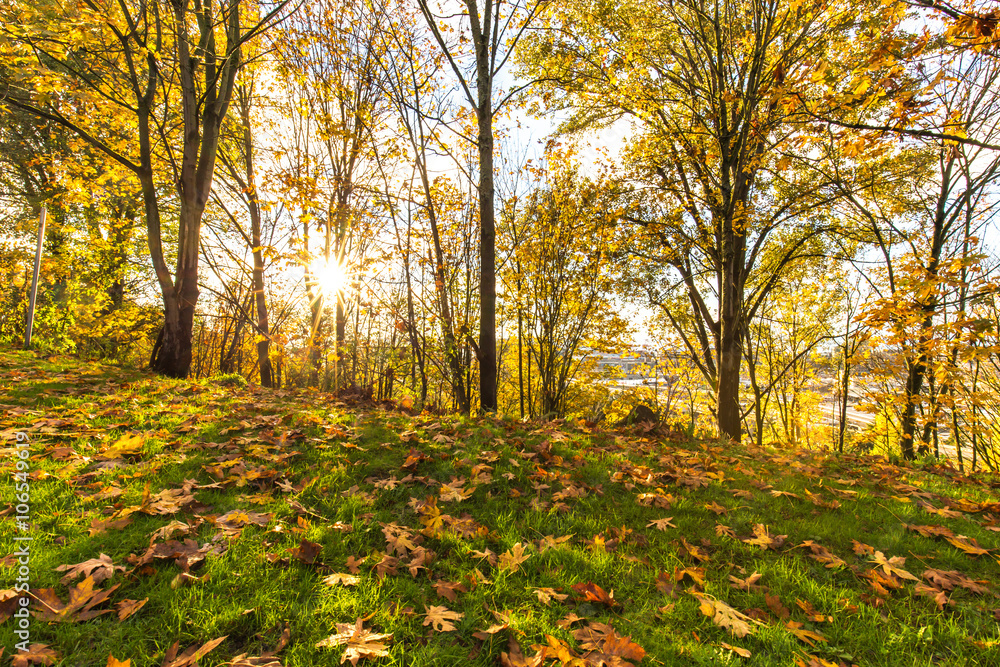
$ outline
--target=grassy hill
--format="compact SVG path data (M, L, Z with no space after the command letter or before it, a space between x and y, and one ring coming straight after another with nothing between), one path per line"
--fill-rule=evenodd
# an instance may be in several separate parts
M8 590L0 594L2 661L9 661L16 642L16 536L30 536L31 654L20 664L170 666L309 666L351 661L376 665L1000 665L1000 480L965 477L944 466L919 468L819 451L767 450L702 441L653 430L592 430L574 423L537 423L410 414L390 406L345 403L317 391L271 391L214 381L173 381L62 357L43 359L21 352L0 352L0 430L2 434L4 569ZM17 532L15 486L18 430L30 435L28 532Z

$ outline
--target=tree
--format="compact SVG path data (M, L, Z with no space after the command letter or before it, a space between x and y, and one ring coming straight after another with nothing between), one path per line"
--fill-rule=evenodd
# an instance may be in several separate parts
M936 368L947 368L945 349L949 337L965 338L959 331L975 332L979 319L965 312L964 303L975 294L968 291L978 258L969 253L981 228L996 215L996 186L1000 173L1000 154L972 144L932 138L915 148L924 159L925 178L895 178L895 193L884 188L885 171L871 172L853 181L871 184L862 196L849 196L844 201L867 222L873 243L885 266L881 281L871 283L880 297L870 303L864 318L870 327L886 330L886 339L901 349L905 365L905 382L901 396L900 445L905 458L915 457L919 414L925 401L930 400L930 433L935 430L937 408L935 394L924 396L928 381L941 385L944 378L934 378ZM945 52L938 57L936 70L924 72L928 89L934 91L937 111L956 131L990 145L1000 134L1000 108L996 94L1000 78L1000 62L968 50L955 56ZM957 297L961 305L958 319L942 320L947 308ZM886 204L903 195L910 202L905 208Z
M465 98L476 117L475 135L466 137L478 150L478 186L480 233L480 329L476 353L480 369L480 408L486 412L495 412L497 408L496 283L496 242L494 168L494 119L506 102L524 87L513 88L499 100L495 99L495 86L498 76L507 63L520 39L543 6L542 0L513 0L463 0L463 9L456 17L451 8L442 3L432 4L430 0L417 0L424 18L442 52L450 65ZM469 41L466 32L471 35L472 55L472 76L463 62L469 55L464 44ZM450 37L457 31L457 38Z
M716 417L720 434L738 441L741 435L740 376L745 331L788 266L817 252L818 239L838 226L821 212L829 202L814 172L805 169L811 133L793 90L812 81L818 63L843 49L869 8L840 3L807 6L770 0L662 0L653 4L633 2L612 6L572 2L554 3L547 17L551 28L538 36L523 57L530 74L544 81L541 103L572 111L564 131L582 131L625 120L637 129L624 154L636 187L629 219L634 225L634 257L653 305L665 309L688 350L716 394Z
M608 297L612 292L610 258L614 252L611 218L614 214L614 191L604 179L593 180L582 177L577 167L568 162L572 156L557 152L550 154L538 186L528 194L518 221L519 229L510 235L514 241L504 278L518 307L519 323L531 332L528 345L528 363L535 366L541 415L564 415L567 409L568 390L590 352L606 350L619 340L624 328Z
M312 337L310 353L315 372L319 372L321 340L327 298L335 309L334 388L339 389L343 383L341 362L345 352L347 318L346 284L334 289L316 274L349 275L352 251L359 248L356 225L368 191L372 189L376 174L375 146L387 108L382 99L382 44L376 12L361 2L335 2L327 0L310 4L281 30L274 42L278 58L278 70L288 79L288 104L303 139L298 148L306 153L294 158L314 173L304 180L289 172L285 179L297 194L296 208L306 212L306 225L313 226L323 235L315 258L306 247L307 294L312 312ZM305 228L302 240L309 240L309 228Z
M15 65L2 82L2 103L66 127L133 173L141 187L150 257L163 302L165 319L151 356L150 367L171 377L186 377L191 365L193 324L199 293L198 272L201 220L210 195L221 128L233 94L237 73L243 65L243 44L275 22L289 1L278 2L258 17L256 4L245 13L254 18L246 26L243 0L198 1L193 7L190 0L123 1L86 0L72 5L44 1L30 9L23 5L4 5L0 19L4 26L3 56ZM173 273L168 266L163 224L165 182L170 182L178 201L176 264Z

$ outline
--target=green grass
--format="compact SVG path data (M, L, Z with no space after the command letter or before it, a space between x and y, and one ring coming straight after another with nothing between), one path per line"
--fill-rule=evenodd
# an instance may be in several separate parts
M107 555L124 569L96 588L118 586L98 609L113 610L88 621L31 621L31 642L47 644L61 655L58 665L106 665L109 653L136 666L159 666L175 641L183 650L226 636L199 664L224 665L240 654L256 656L274 648L287 625L291 639L277 657L286 666L338 664L344 648L316 648L317 643L361 617L372 632L392 633L388 656L367 661L375 665L497 665L512 639L530 657L537 646L564 643L568 651L587 655L573 632L589 623L606 623L646 651L641 665L991 665L1000 664L1000 622L997 478L963 477L943 466L903 467L875 457L840 457L824 451L758 450L657 432L589 430L581 426L406 414L368 405L348 405L317 392L273 392L217 380L176 381L66 358L39 358L23 352L0 352L3 499L14 501L14 431L31 435L31 589L52 588L62 602L70 595L57 567ZM989 587L988 593L952 590L943 611L911 581L889 576L889 589L877 591L866 575L878 566L853 541L870 546L927 586L926 570L956 571ZM134 566L150 545L151 535L173 520L189 525L185 538L216 547L182 584L180 566L170 558ZM735 636L700 611L697 594L723 603L756 620L747 636ZM413 543L384 577L375 570L389 547L383 526L400 525ZM942 526L992 551L972 556L943 539L925 537L903 524ZM237 537L226 538L215 519L232 510L269 514L266 526L246 525ZM199 486L176 514L157 514L151 502L160 492L181 488L189 479ZM426 608L435 604L463 614L453 632L436 632L424 624ZM586 582L613 593L615 607L583 599L570 587ZM768 550L745 542L759 523L784 540ZM326 586L324 576L348 572L348 560L361 561L355 586ZM777 615L782 605L801 628L822 635L811 645L797 638ZM419 509L429 502L449 518L443 530L426 529ZM106 449L137 433L142 446L107 461ZM810 556L809 539L844 561L832 568ZM126 527L91 535L92 521L131 517ZM502 557L519 543L528 557L518 568L503 568ZM314 563L302 562L291 552L305 540L319 546ZM116 604L149 598L139 612L119 622ZM0 631L6 661L17 641L9 619ZM455 602L437 595L435 582L461 583ZM434 553L412 576L413 545ZM10 554L16 527L9 513L1 529ZM730 581L761 574L754 588L735 588ZM469 497L447 501L453 477ZM543 602L535 591L541 587L568 597ZM474 637L497 621L503 613L507 628ZM648 522L669 517L677 528L655 529ZM559 622L572 612L583 619L568 627ZM746 660L722 643L752 652ZM544 540L572 535L547 549ZM11 588L16 570L3 568ZM545 664L560 664L552 651Z

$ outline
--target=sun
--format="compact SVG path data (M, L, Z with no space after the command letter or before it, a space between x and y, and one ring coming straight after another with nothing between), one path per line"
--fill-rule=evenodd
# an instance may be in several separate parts
M332 295L342 291L346 286L348 278L347 273L342 265L335 261L328 261L321 257L314 259L310 266L310 273L314 282L324 294Z

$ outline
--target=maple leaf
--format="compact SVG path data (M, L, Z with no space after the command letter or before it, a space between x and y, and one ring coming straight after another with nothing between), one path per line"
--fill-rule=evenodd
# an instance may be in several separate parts
M556 659L562 667L586 667L586 663L571 649L567 643L551 635L545 634L547 645L543 646L537 645L531 645L543 659Z
M112 592L118 588L120 583L105 590L95 590L93 577L88 576L74 587L69 589L68 603L63 603L55 593L53 589L35 589L32 594L40 608L34 615L41 620L57 622L69 622L89 620L106 613L110 613L110 610L93 611L93 608L105 602Z
M592 582L581 582L571 586L571 588L577 595L580 600L588 602L593 602L606 605L610 607L618 606L618 602L614 600L614 591L606 592L598 585Z
M257 657L248 657L246 653L238 655L230 662L226 663L227 667L283 667L282 664L275 656L287 646L290 640L291 632L287 622L277 644L273 650L266 651Z
M739 539L737 535L734 530L730 527L722 524L716 524L715 531L716 535L720 537L725 536L729 537L733 539Z
M661 593L667 594L673 597L677 597L677 583L672 576L664 572L660 572L657 576L656 583L655 581L656 589Z
M833 617L824 614L816 610L810 602L799 599L796 599L796 604L806 615L809 620L815 622L833 622Z
M786 622L784 627L792 633L795 637L811 646L815 646L815 641L827 642L828 640L820 633L806 629L802 623L790 620Z
M26 652L16 652L12 657L12 667L29 667L29 665L43 665L47 666L54 665L56 660L60 659L60 654L56 651L45 644L37 643L32 643Z
M720 642L720 647L732 651L741 657L746 658L752 657L752 653L748 650L744 648L740 647L733 646L725 642Z
M661 531L665 531L668 527L677 529L677 526L672 523L673 517L666 518L656 519L650 521L645 527L654 527Z
M886 575L894 575L904 579L915 581L919 581L919 579L901 567L905 564L905 557L901 557L897 556L887 559L882 551L876 551L873 558L868 561L877 565L881 568Z
M725 603L706 594L694 591L689 592L699 600L699 610L705 615L711 618L715 624L727 630L735 636L742 638L755 632L753 625L761 625L761 623Z
M367 558L368 557L364 557L360 559L355 558L353 555L346 558L346 565L345 565L351 574L358 574L360 571L360 565L364 563Z
M540 667L544 659L544 653L538 652L531 658L526 657L523 653L520 647L513 638L510 638L508 644L508 651L500 653L500 662L503 667Z
M783 605L779 597L765 594L765 601L767 606L778 620L787 620L790 616L790 610Z
M757 582L762 578L761 574L756 571L745 579L741 579L731 575L729 577L732 587L738 590L745 590L749 592L758 592L766 590L766 587L757 585Z
M699 547L690 544L683 536L681 539L681 546L679 549L679 553L683 556L689 557L700 562L705 562L711 560L709 555Z
M134 460L141 458L142 451L145 441L145 435L141 433L125 435L114 443L105 448L96 458L107 460L119 458Z
M354 625L337 623L336 626L338 633L320 641L314 646L318 648L335 647L346 645L346 649L341 659L341 664L349 660L355 666L361 658L388 657L387 645L383 643L392 639L392 634L373 633L363 627L363 620L359 617Z
M423 547L416 547L410 554L411 559L406 565L412 577L416 577L420 569L427 569L427 565L433 560L434 552Z
M127 515L116 519L110 519L106 520L94 519L91 523L88 531L90 536L98 535L109 530L120 530L126 527L132 523L133 518Z
M89 560L73 565L62 565L55 568L59 572L68 572L59 582L67 586L71 581L81 576L85 577L91 576L96 586L113 577L115 570L124 571L124 566L115 566L110 557L102 552L98 558Z
M323 583L329 586L343 585L344 586L353 586L358 584L360 580L359 578L350 574L340 573L333 573L323 579Z
M964 588L974 593L981 594L989 592L988 582L984 581L973 581L957 571L944 571L933 569L929 569L922 572L922 577L930 581L932 585L947 591L953 590L956 586Z
M604 664L625 667L634 667L630 660L641 661L645 655L645 650L637 644L631 641L630 637L618 635L612 627L601 623L592 623L587 626L574 631L573 635L581 644L581 648L591 651L584 656L587 665L593 664L600 665Z
M147 603L148 597L140 601L129 599L123 600L117 603L116 605L118 620L123 621L133 615Z
M938 537L953 537L954 533L946 527L934 525L911 525L904 522L902 525L905 529L916 532L925 537L931 538Z
M697 567L690 567L686 568L674 568L673 578L679 583L686 577L691 579L696 585L704 586L705 583L704 579L706 571L705 568Z
M534 588L533 591L539 601L547 606L549 606L552 600L555 600L561 602L567 599L569 595L558 593L555 589L542 587L543 588Z
M177 520L172 520L166 525L159 528L150 535L150 545L157 541L164 540L168 541L176 537L188 535L193 528L191 525Z
M952 603L946 592L942 589L919 582L916 585L914 590L915 594L927 597L933 600L936 604L939 611L943 610L946 604Z
M867 544L861 543L857 541L852 539L852 548L855 554L859 556L870 555L874 555L875 549Z
M807 540L798 546L809 548L811 552L810 557L825 565L825 567L833 569L837 567L846 566L847 563L821 545L817 544L811 540Z
M984 555L990 553L990 550L982 548L974 538L970 538L962 535L952 537L948 536L945 537L946 541L968 554L974 556Z
M460 582L437 581L432 584L437 594L438 595L452 602L457 601L457 592L467 593L468 590L464 584Z
M475 490L475 487L467 489L462 487L467 483L467 480L453 478L449 484L442 485L439 495L441 500L445 502L460 502L470 497Z
M557 537L550 535L545 536L540 540L538 542L538 548L540 553L543 553L550 549L558 548L568 542L575 534L570 534L565 536Z
M705 508L713 512L718 515L721 515L729 512L729 509L713 501L712 503L705 504Z
M425 607L425 619L423 623L424 627L429 625L438 632L450 632L456 629L452 622L460 620L465 617L463 613L454 612L443 606L433 606Z
M288 550L295 558L306 564L311 564L315 563L317 557L323 549L320 544L312 542L306 539L302 539L298 547L292 548Z
M396 567L399 565L399 559L384 553L375 567L376 573L378 578L381 579L388 575L397 575Z
M523 544L518 542L509 550L500 555L497 565L501 570L508 570L512 572L517 572L522 564L531 556L525 553Z
M131 667L131 659L127 659L123 661L121 661L114 657L113 655L109 654L106 666L104 667Z
M755 524L753 529L755 537L742 540L744 543L759 546L764 550L769 549L777 551L785 542L787 535L772 536L764 524Z
M176 655L179 648L179 641L175 642L166 653L161 667L195 667L200 659L220 645L228 636L223 636L208 642L201 646L195 645L188 648L181 656Z

